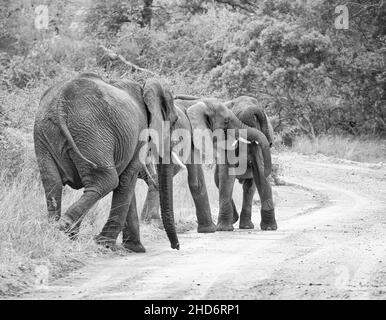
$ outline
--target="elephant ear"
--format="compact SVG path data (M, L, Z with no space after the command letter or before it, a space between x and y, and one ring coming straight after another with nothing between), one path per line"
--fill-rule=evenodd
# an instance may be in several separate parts
M211 123L210 117L213 116L213 110L204 102L200 101L188 108L186 112L190 122L192 129L192 133L193 143L196 148L194 150L200 150L205 157L205 151L204 153L202 142L203 136L206 136L210 138L210 142L212 142L213 138Z
M189 118L192 128L192 130L203 130L210 129L209 125L207 112L208 112L206 104L201 101L196 103L187 109L187 114Z
M174 105L173 95L169 90L164 88L157 80L152 79L145 82L143 93L143 99L146 106L150 114L149 129L152 129L156 131L158 135L158 139L163 139L164 146L170 144L170 130L163 130L163 121L170 121L170 128L174 125L178 118L176 109ZM158 152L162 158L164 156L163 152ZM164 129L168 129L166 126Z
M255 113L256 119L258 123L258 129L264 133L271 147L273 140L273 130L272 125L269 118L263 108L257 108L258 111Z
M268 142L272 144L273 143L274 135L273 127L270 119L266 113L264 112L266 119L267 119L268 131L269 136L267 138Z
M235 99L237 101L236 105L233 109L236 115L241 114L242 118L245 123L256 128L264 133L269 143L271 144L273 140L273 132L271 124L269 119L264 109L265 109L261 102L260 102L255 98L246 96L243 96ZM254 126L253 122L253 118L255 118L256 122ZM247 122L249 118L251 122Z

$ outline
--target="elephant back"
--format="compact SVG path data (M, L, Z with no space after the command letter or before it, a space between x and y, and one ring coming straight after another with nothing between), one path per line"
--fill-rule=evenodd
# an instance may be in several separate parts
M175 99L174 101L175 105L181 109L181 110L185 110L196 103L197 103L198 100L191 100Z

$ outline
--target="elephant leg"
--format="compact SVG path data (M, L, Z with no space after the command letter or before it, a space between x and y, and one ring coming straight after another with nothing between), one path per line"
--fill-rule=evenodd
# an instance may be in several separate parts
M99 193L85 189L85 190L81 198L71 205L68 209L65 214L60 221L59 229L67 233L71 239L76 239L78 235L80 226L83 218L86 214L96 202L102 198Z
M233 200L233 198L231 199L233 211L233 224L237 222L239 218L239 213L238 215L237 209ZM216 165L215 169L214 178L216 187L219 188L219 182L218 165Z
M95 239L97 243L104 245L108 247L114 248L116 244L116 240L119 234L123 229L126 222L129 223L129 228L131 228L130 221L127 221L127 217L129 213L130 204L134 193L138 172L138 170L134 170L134 166L126 168L119 178L119 185L114 189L111 208L109 217L100 234ZM137 225L132 227L137 229L137 234L139 237L139 225L137 221Z
M258 181L257 185L257 189L260 197L261 203L261 221L260 226L261 230L277 230L277 224L275 218L275 213L273 201L272 196L272 189L270 184L266 177L265 178L263 167L264 169L263 159L261 154L258 151L256 154L256 159L258 163L258 166L257 170L252 170L253 172L255 182Z
M239 218L239 213L238 215L237 209L234 202L233 197L231 200L233 211L233 224L237 222Z
M219 192L219 201L220 199L219 208L219 214L217 226L217 231L233 231L233 218L234 208L232 204L232 196L233 188L235 180L235 176L229 175L228 166L229 165L224 164L218 165Z
M99 200L115 189L118 184L118 177L115 170L111 170L101 173L92 171L82 179L85 186L83 194L79 200L78 200L68 208L61 220L59 228L69 234L70 238L75 238L77 235L82 221L85 215L91 208Z
M61 211L62 193L63 183L59 172L55 162L51 155L47 151L37 147L36 150L37 160L44 189L45 190L45 194L49 220L58 221L61 216Z
M252 205L253 197L255 193L256 189L256 187L253 181L253 179L246 179L243 183L243 196L242 211L241 211L239 227L241 229L253 229L254 225L251 220Z
M132 196L132 197L123 230L123 235L122 242L124 247L129 250L135 252L144 252L146 251L143 245L141 244L140 239L139 222L137 210L136 196L135 193Z
M210 207L203 170L201 165L195 164L187 164L188 176L188 185L194 201L196 209L196 213L198 225L197 232L200 233L211 233L216 231L216 227L212 220L211 212Z

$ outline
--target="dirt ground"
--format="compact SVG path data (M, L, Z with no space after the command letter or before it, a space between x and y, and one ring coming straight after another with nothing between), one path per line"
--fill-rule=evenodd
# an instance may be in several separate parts
M85 267L70 274L18 297L24 299L357 299L386 299L386 293L386 164L368 164L327 158L322 156L310 157L288 153L280 155L280 161L283 165L283 178L287 185L274 187L274 198L279 229L275 232L263 232L259 230L236 230L232 232L218 232L214 234L198 234L192 231L179 235L181 251L171 250L166 237L154 242L144 242L147 253L92 259ZM259 225L259 204L255 200L254 219L255 226Z

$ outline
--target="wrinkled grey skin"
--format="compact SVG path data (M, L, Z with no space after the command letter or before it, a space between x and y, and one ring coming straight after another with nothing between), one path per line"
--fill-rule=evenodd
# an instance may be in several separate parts
M272 188L267 178L270 174L272 165L266 163L262 156L260 146L252 143L247 148L248 164L247 171L242 176L233 176L228 174L228 165L217 165L214 176L216 185L219 189L220 195L220 209L217 230L229 231L233 231L233 224L238 220L239 216L232 197L233 188L236 177L243 186L243 199L239 225L239 229L253 229L254 225L251 220L252 200L257 187L261 202L261 219L260 226L261 230L276 230L277 226L272 195ZM227 107L244 123L264 133L271 148L273 140L273 130L270 122L261 105L254 97L242 96L226 103Z
M218 231L229 231L233 230L233 225L238 219L238 214L232 198L233 185L236 178L243 184L243 205L240 218L240 228L245 229L249 229L254 228L251 218L252 199L258 185L259 194L262 201L262 208L261 212L262 220L260 225L262 230L277 230L274 212L271 187L267 180L271 170L271 161L270 154L263 159L261 149L262 146L266 151L271 146L273 137L273 131L268 118L256 99L244 96L227 102L224 105L244 124L250 127L243 126L238 123L236 128L254 128L255 131L263 132L265 139L259 136L260 148L254 143L248 145L248 170L243 176L230 176L228 173L228 165L216 165L215 176L215 180L216 184L219 189L220 203L220 210L217 228ZM157 189L154 185L149 185L149 189L141 216L143 220L159 219L158 212ZM177 96L175 102L179 107L187 109L198 102L199 98L188 96ZM252 141L257 140L252 129L248 134L248 140ZM210 102L216 101L212 105L220 105L219 101L210 99ZM210 123L215 123L212 117ZM175 173L177 173L179 168L176 168ZM222 127L217 124L217 128Z
M188 185L195 204L198 225L197 232L202 233L210 233L216 231L216 227L212 220L210 205L207 192L205 179L202 167L200 164L186 164L188 176ZM158 190L158 186L153 183L149 178L147 173L143 170L141 170L138 177L144 180L148 185L148 192L145 204L147 208L142 214L147 216L142 218L145 220L149 220L152 218L159 219L158 211L159 205L159 200L163 193L163 191L159 193ZM184 108L175 103L175 107L177 115L177 120L173 128L174 130L179 129L185 129L191 132L192 129L190 120ZM177 165L173 165L173 176L179 171L180 167ZM155 173L154 180L157 181L157 177ZM132 210L137 210L133 206ZM189 156L193 156L193 152L192 154Z
M89 209L100 199L112 191L113 195L110 215L102 231L95 239L99 243L114 248L118 234L123 231L123 247L136 252L145 252L140 240L138 217L132 209L135 205L134 190L138 173L143 166L139 159L139 151L144 143L139 140L140 131L149 128L155 128L163 120L168 120L173 123L177 120L172 95L156 81L147 81L144 87L134 81L122 80L108 84L94 74L82 74L72 80L60 83L47 90L43 96L35 119L34 134L35 151L46 196L49 219L58 220L60 229L68 232L71 237L76 237L81 221ZM172 247L178 249L179 245L174 224L172 189L173 167L169 164L162 164L162 160L158 168L159 184L163 189L161 200L161 213L166 231ZM85 188L83 194L61 217L61 205L62 189L65 184L75 189ZM162 139L171 139L167 132Z

